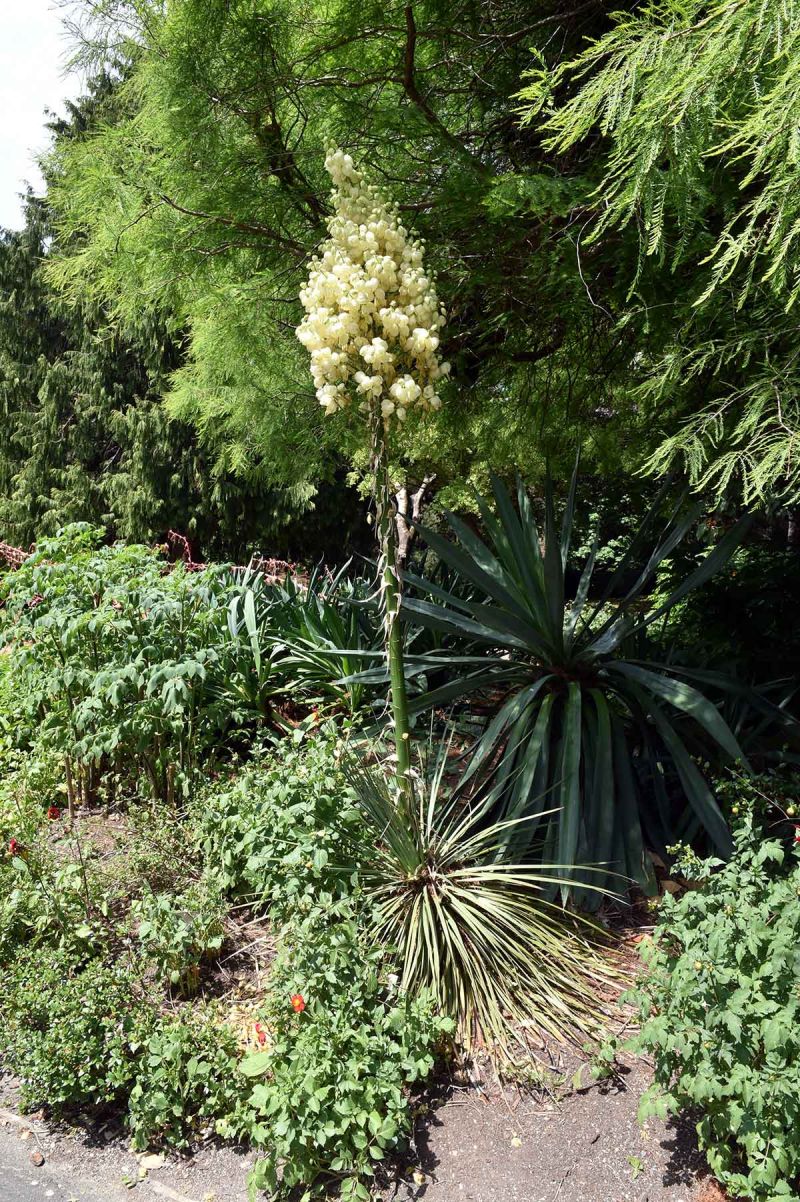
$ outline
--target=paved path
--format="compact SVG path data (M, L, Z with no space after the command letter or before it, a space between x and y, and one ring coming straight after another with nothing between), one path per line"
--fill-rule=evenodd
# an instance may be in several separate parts
M13 1112L0 1109L0 1202L131 1202L246 1202L245 1180L248 1160L230 1149L209 1150L190 1160L173 1162L139 1180L137 1157L118 1141L108 1145L88 1143L80 1134L66 1135L53 1131L43 1122L22 1120ZM40 1155L44 1157L44 1163L38 1166L31 1159ZM123 1182L125 1178L137 1181L132 1190Z
M42 1202L43 1198L53 1199L57 1202L70 1202L76 1195L61 1188L58 1182L50 1173L43 1170L36 1170L33 1176L29 1169L20 1168L8 1157L0 1154L0 1202ZM95 1202L100 1197L95 1193L89 1194L85 1192L77 1197Z
M38 1168L30 1162L31 1142L21 1141L15 1132L12 1136L6 1131L0 1131L0 1202L42 1202L46 1199L51 1199L55 1202L113 1202L123 1194L109 1194L105 1185L99 1193L92 1182L61 1166L53 1167L46 1163ZM126 1196L130 1202L130 1193L125 1189Z

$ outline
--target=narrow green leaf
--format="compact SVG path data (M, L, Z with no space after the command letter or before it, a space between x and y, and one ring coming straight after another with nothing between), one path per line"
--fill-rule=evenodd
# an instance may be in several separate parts
M608 666L608 671L635 680L648 690L694 718L732 758L744 761L745 757L737 741L714 704L707 699L698 691L683 681L675 680L630 662L616 662Z
M561 778L559 788L560 806L557 857L560 864L565 865L568 877L576 862L581 816L581 711L582 701L580 685L573 681L568 685L568 692L564 707L564 727L562 739ZM566 901L570 892L570 885L564 884L561 890L562 901Z
M648 707L658 731L673 759L686 795L696 815L711 838L718 853L727 857L732 850L732 841L728 827L722 814L699 770L690 757L680 738L666 717L655 702L651 701Z

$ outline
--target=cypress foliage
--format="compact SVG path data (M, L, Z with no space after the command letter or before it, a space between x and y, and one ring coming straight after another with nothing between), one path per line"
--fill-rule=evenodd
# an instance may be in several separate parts
M590 238L595 245L631 238L638 244L637 265L630 282L625 318L641 331L635 381L637 397L662 427L664 439L650 463L660 474L676 459L683 461L694 484L722 495L735 483L749 504L776 498L795 503L800 495L800 368L797 357L800 256L800 2L794 0L657 0L616 14L605 34L552 69L537 62L522 93L526 121L540 130L551 152L591 161L596 180Z
M122 326L110 320L106 305L90 295L65 300L47 280L46 265L60 248L47 200L28 196L22 231L0 231L0 404L5 434L0 442L0 539L23 546L69 522L79 520L105 525L110 537L147 542L163 539L171 528L189 536L196 557L246 559L255 548L288 557L342 556L353 537L360 546L361 509L356 495L344 488L334 512L325 483L315 506L313 488L276 488L256 470L241 478L202 444L195 427L167 413L163 400L170 376L186 361L186 337L173 319L145 307ZM81 105L71 105L68 119L53 126L56 146L87 141L103 120L116 119L118 83L101 74ZM79 238L71 246L79 252Z
M320 413L293 330L301 316L297 296L329 215L325 149L339 143L397 198L401 213L426 241L426 259L442 280L449 329L442 355L453 364L452 396L435 420L406 441L395 475L433 471L454 505L472 496L464 482L487 482L488 469L524 468L530 479L540 478L545 459L571 464L576 437L584 443L586 464L631 462L642 434L636 411L618 386L630 358L630 338L602 297L617 268L617 254L598 264L576 256L576 215L587 189L519 123L513 98L534 42L556 55L605 23L602 4L565 17L555 6L520 0L335 1L257 0L232 5L221 0L177 0L166 7L143 0L133 14L105 5L107 26L87 30L90 47L102 60L109 40L119 49L130 19L139 20L122 94L126 116L85 143L61 145L53 158L60 247L49 276L70 297L95 296L122 327L146 307L177 316L189 339L187 358L170 380L169 411L196 425L227 471L260 472L276 486L299 491L326 474L339 455L366 466L348 433Z

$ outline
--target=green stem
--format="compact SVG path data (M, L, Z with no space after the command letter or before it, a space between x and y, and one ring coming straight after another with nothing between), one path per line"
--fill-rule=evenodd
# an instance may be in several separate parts
M400 590L396 562L394 540L390 538L384 550L384 583L386 603L387 637L391 696L395 735L398 781L402 791L406 793L410 768L410 731L403 654L403 643L402 628L399 620L400 602Z
M410 730L404 666L402 628L399 620L401 588L397 562L397 532L391 500L388 455L382 424L378 418L374 429L373 446L373 463L378 534L382 557L382 579L391 703L394 729L399 801L401 806L407 806L410 790Z

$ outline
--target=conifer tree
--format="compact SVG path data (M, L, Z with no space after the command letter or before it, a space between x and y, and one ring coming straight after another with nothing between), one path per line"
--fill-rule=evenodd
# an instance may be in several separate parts
M353 490L340 489L334 510L325 478L316 509L309 512L313 489L280 490L254 473L238 476L202 444L194 427L168 414L163 401L170 375L185 361L185 337L175 321L145 308L121 330L98 299L86 296L67 303L46 279L46 265L59 247L47 200L28 196L22 231L0 231L0 396L4 425L0 449L0 539L23 546L73 520L104 524L110 536L139 541L162 540L171 528L188 536L196 556L245 559L255 550L287 557L336 558L346 553L349 536L363 539L361 508ZM101 74L81 103L69 105L68 117L51 126L57 146L84 142L102 122L118 120L118 82Z

